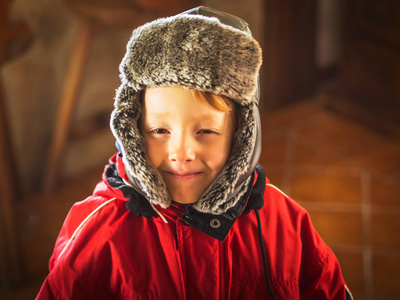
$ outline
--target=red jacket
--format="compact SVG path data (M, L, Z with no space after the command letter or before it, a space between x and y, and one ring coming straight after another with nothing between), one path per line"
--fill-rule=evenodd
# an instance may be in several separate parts
M266 180L257 171L255 175L252 195L246 197L246 207L234 221L223 242L189 224L182 216L188 208L182 205L172 205L166 209L155 207L158 212L151 216L138 216L127 209L127 197L103 174L103 181L98 184L92 196L74 205L68 215L57 239L53 255L50 260L50 271L36 299L250 299L270 299L263 266L263 257L257 230L261 230L271 286L276 299L344 299L351 297L347 290L336 257L313 228L309 215L305 210ZM254 195L257 183L264 191L264 204L259 210L261 224L259 229L255 210L246 209ZM118 165L119 175L124 179L123 167ZM219 225L213 218L208 226L215 227ZM115 164L115 155L106 169Z

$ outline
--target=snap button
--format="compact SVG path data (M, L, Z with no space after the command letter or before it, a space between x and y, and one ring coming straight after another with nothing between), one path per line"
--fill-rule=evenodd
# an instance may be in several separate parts
M215 229L220 227L221 225L221 221L218 219L213 219L210 221L210 225L212 228L216 228Z

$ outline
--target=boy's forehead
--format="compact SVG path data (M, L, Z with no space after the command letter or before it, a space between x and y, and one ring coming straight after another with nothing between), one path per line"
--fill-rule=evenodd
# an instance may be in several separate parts
M144 107L149 110L156 112L158 111L161 112L168 110L195 110L199 112L206 112L215 108L208 103L202 98L195 98L192 92L188 89L177 86L178 87L169 87L147 88L143 101Z
M185 122L189 122L193 120L199 121L214 122L214 123L223 121L223 120L228 113L217 109L211 105L204 99L195 98L190 90L180 87L161 87L159 88L151 88L147 89L144 99L143 108L143 117L150 121L159 121L163 120L168 121L176 119L184 120Z
M216 122L220 121L227 113L225 112L213 110L212 111L208 110L194 110L190 112L185 111L181 110L170 110L166 111L159 108L161 107L155 107L151 108L144 109L144 118L151 120L161 120L174 119L178 117L183 118L190 120L197 119L195 120L200 120Z

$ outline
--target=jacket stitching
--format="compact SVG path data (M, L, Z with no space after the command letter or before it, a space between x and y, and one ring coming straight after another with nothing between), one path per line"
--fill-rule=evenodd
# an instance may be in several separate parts
M61 257L68 247L72 242L77 234L90 219L99 211L110 203L116 200L115 196L114 198L111 199L103 203L88 215L81 223L76 229L71 237L60 253L57 258L57 260Z

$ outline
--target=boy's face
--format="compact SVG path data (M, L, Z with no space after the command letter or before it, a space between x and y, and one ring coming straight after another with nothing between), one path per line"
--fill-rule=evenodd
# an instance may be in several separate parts
M145 93L142 116L140 120L140 131L146 143L146 153L151 163L162 177L173 200L177 202L187 204L196 202L205 190L219 174L224 167L229 157L234 133L234 127L230 112L223 112L216 109L205 101L195 99L189 90L178 87L148 88Z

